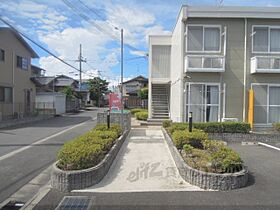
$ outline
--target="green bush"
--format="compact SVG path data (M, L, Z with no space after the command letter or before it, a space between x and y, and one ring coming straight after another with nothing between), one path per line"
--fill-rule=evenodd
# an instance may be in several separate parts
M168 133L172 135L174 131L183 130L187 130L188 128L188 123L171 123L171 126L167 128Z
M188 155L192 157L190 158L186 158L185 160L189 166L198 170L204 171L207 172L212 172L211 163L211 157L209 153L207 151L199 149L193 149L191 155Z
M67 170L79 170L89 168L94 166L100 162L103 158L104 157L104 153L102 150L102 146L98 144L87 144L80 141L71 141L73 142L66 143L63 147L58 154L58 161L57 165L60 169Z
M131 109L130 111L133 116L137 113L140 112L147 111L147 109L134 108L136 109Z
M170 120L164 120L162 123L163 127L166 128L170 127L172 123L172 121Z
M207 150L212 153L217 151L221 148L225 146L225 143L223 141L217 140L210 140L206 139L208 140L203 141L203 149L206 150Z
M142 112L137 112L135 115L135 116L137 120L142 120L147 121L148 117L148 112L146 111L140 111Z
M273 126L276 131L280 132L280 123L274 123Z
M196 148L202 148L203 146L203 141L205 141L208 137L208 136L205 132L198 130L193 130L193 132L190 132L186 130L178 130L173 132L172 137L173 140L175 145L178 149L182 149L185 144L188 144Z
M186 154L188 154L192 153L192 152L194 148L195 147L190 146L192 145L186 144L183 146L183 150L184 150Z
M251 131L250 124L241 122L207 122L205 123L195 123L193 124L194 128L202 130L208 133L249 133L250 129Z
M226 147L221 147L219 150L211 154L211 156L212 166L215 172L222 173L232 173L241 170L242 168L243 161L241 159L238 153L237 153L231 149Z
M113 131L111 130L118 132L116 133L120 136L122 133L122 129L120 125L116 124L110 124L110 128L108 130L107 124L101 123L103 124L100 124L96 125L96 127L92 130L105 131L109 131L107 130Z
M61 149L58 154L58 161L57 166L64 170L77 170L84 169L95 166L97 164L103 159L106 153L110 150L113 145L115 141L121 134L121 130L120 125L112 124L109 130L106 124L99 124L93 129L89 132L65 144Z

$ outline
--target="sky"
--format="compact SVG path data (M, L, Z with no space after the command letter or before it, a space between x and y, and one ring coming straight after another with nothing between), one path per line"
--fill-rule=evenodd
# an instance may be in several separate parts
M79 63L77 62L80 43L82 46L82 55L86 62L81 64L83 72L82 77L86 79L95 76L100 76L110 82L110 85L117 85L120 81L120 29L123 28L124 32L124 81L130 79L139 75L148 76L148 60L146 56L148 52L148 36L156 34L171 34L179 11L182 4L195 5L217 5L221 4L227 6L280 6L280 0L179 0L0 0L0 15L17 29L39 44L70 64L78 68ZM33 59L32 63L46 70L46 75L59 75L64 74L78 79L78 71L62 63L35 45L28 42L41 58ZM0 23L0 27L5 27L5 24Z

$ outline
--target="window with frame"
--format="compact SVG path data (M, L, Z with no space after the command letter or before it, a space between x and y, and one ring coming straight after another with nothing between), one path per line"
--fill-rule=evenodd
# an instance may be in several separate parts
M254 123L259 124L268 124L273 123L280 122L280 86L262 84L256 85L254 83L253 87L254 93Z
M5 59L5 51L2 49L0 49L0 61L4 61Z
M273 52L279 52L280 54L280 27L268 26L254 26L253 29L253 52L264 52L268 53Z
M28 70L28 59L20 56L17 56L17 67L22 68L20 69Z
M12 88L10 87L1 87L0 85L0 102L9 103L13 102L12 101Z
M187 26L187 51L190 52L216 52L220 51L221 47L221 28L218 26L200 26L191 25Z
M219 119L220 98L220 94L219 85L211 84L187 84L186 89L187 89L186 93L186 116L188 116L188 113L191 112L193 113L193 120L196 122L217 122Z

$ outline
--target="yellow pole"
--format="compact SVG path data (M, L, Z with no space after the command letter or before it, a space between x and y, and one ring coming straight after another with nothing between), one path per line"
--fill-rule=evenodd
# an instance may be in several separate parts
M248 123L250 124L251 128L252 129L253 129L254 115L254 93L253 89L250 89L249 92L249 100L248 115Z

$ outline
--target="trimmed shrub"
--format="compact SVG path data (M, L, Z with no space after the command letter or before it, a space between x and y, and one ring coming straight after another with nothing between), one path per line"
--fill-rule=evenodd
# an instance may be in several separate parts
M71 141L73 142L66 143L60 151L58 155L58 161L57 165L60 169L65 170L79 170L89 168L94 166L100 162L103 158L104 157L104 153L102 150L102 146L98 144L86 144L80 141Z
M142 120L147 121L148 117L148 112L146 111L140 111L142 112L137 112L135 115L135 116L137 120Z
M273 123L273 126L276 131L280 132L280 123Z
M206 139L208 140L203 141L203 148L204 150L208 150L211 153L218 151L219 149L225 146L225 143L223 141L215 140L210 140Z
M187 156L185 159L188 165L195 169L207 172L211 172L212 171L211 164L211 157L209 153L207 151L199 149L193 149L191 154L187 155Z
M183 147L184 152L187 154L193 153L192 152L194 148L195 147L190 146L192 145L187 144L186 143Z
M241 122L208 122L206 123L194 123L194 128L202 130L208 133L249 133L250 129L251 131L250 124Z
M136 109L131 109L130 111L133 116L137 113L140 112L147 111L147 109L134 108Z
M101 123L103 124L97 124L95 128L92 130L103 131L116 131L119 136L122 134L122 129L120 125L116 124L110 124L110 128L108 130L107 124Z
M205 132L198 130L193 130L193 132L189 132L186 130L178 130L173 132L172 137L173 140L175 145L178 149L182 149L185 144L188 144L196 148L202 148L203 146L203 141L205 141L208 137L208 136Z
M171 120L165 120L162 122L162 126L165 128L167 128L171 126L172 122Z
M241 170L243 162L238 153L237 153L231 149L226 147L221 147L219 150L211 154L212 168L213 168L215 172L222 173L232 173Z
M89 132L65 144L61 149L58 154L58 161L57 166L63 170L79 170L89 168L94 166L98 164L104 157L106 153L110 150L114 143L116 139L120 136L122 132L120 126L115 124L111 125L110 129L107 128L107 125L103 124L99 124L93 129Z
M183 130L187 130L188 128L188 123L171 123L171 126L167 128L168 133L172 135L174 131Z

